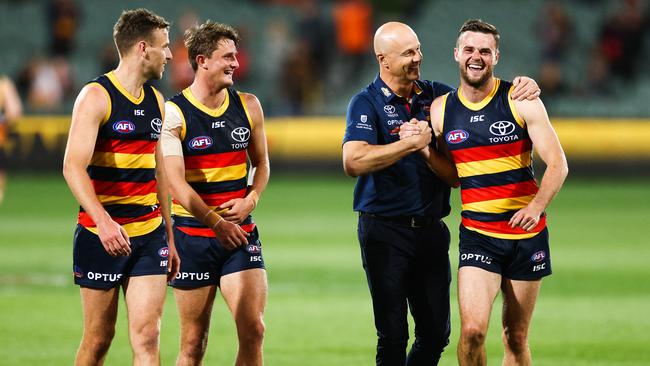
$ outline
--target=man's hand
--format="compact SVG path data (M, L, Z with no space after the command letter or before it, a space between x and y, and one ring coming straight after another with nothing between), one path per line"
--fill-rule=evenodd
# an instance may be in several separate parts
M427 147L431 141L432 137L432 131L427 121L419 121L414 118L408 122L401 125L399 133L400 139L412 138L415 145L418 150Z
M106 214L106 219L99 223L97 223L98 236L104 248L108 254L115 257L118 256L128 256L131 254L131 250L129 237L125 229L116 222L114 221Z
M167 275L167 280L168 282L174 279L180 270L180 258L174 245L173 240L170 240L168 244L169 252L168 256Z
M247 237L250 236L239 225L224 219L219 219L216 224L213 225L212 229L215 233L216 237L219 241L226 249L231 250L243 245L246 245L248 241Z
M253 202L252 198L246 197L244 198L238 198L232 199L220 205L219 208L222 209L227 208L228 210L221 214L224 219L234 223L239 224L248 217L255 207L255 203Z
M542 210L534 206L531 201L530 204L516 212L509 221L510 228L514 228L518 226L527 231L530 231L536 227L539 223L542 212Z
M513 80L513 84L514 88L511 94L511 99L521 101L524 100L534 100L538 98L541 94L541 90L535 80L527 77L518 76Z

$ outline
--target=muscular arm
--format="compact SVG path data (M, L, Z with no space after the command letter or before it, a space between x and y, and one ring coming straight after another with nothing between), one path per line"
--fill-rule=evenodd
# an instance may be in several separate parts
M383 145L373 145L363 141L348 141L343 146L343 161L345 173L350 176L355 177L368 174L388 167L394 164L399 160L423 147L423 139L410 138Z
M105 92L100 85L90 84L83 88L76 100L73 110L71 124L63 162L63 174L72 193L83 208L97 226L98 235L106 251L113 256L130 254L130 245L128 236L125 230L110 217L98 199L90 178L86 170L92 158L100 124L109 109L109 101Z
M541 100L537 99L532 101L519 101L515 102L516 109L527 125L528 131L536 151L546 165L546 169L542 178L539 191L528 205L514 214L509 223L513 228L519 226L526 230L530 230L536 226L539 221L540 216L560 189L568 173L568 167L565 155L558 138L549 120L547 113Z
M439 97L431 104L431 123L437 143L435 147L429 145L418 151L422 156L429 167L437 176L450 186L455 188L459 186L460 182L455 164L442 134L442 110L444 101L444 97ZM412 120L400 126L400 139L406 139L421 133L423 128L428 128L427 121L418 121L412 118Z
M445 98L439 97L432 102L430 111L431 119L431 124L437 143L438 151L430 146L423 150L423 154L427 163L432 170L437 175L451 187L456 188L460 185L460 182L455 164L448 149L443 133L443 118L442 113L443 111Z
M266 137L264 127L264 119L262 107L258 99L253 94L242 93L242 99L247 106L252 122L252 130L250 143L247 149L248 156L250 160L252 168L252 183L248 191L247 196L243 199L233 199L226 202L219 207L230 209L223 214L224 219L238 223L242 222L255 208L259 199L266 187L270 176L270 168Z
M169 184L168 183L164 167L164 163L161 144L161 140L159 140L156 146L155 152L156 168L157 199L160 204L162 215L165 222L165 229L167 234L167 238L169 250L168 263L168 281L172 280L176 275L180 268L180 259L176 250L174 240L171 217ZM164 108L164 97L156 90L155 92L159 106L161 110L161 116L164 122L165 111Z
M226 248L231 249L247 243L247 233L237 225L226 221L212 210L201 198L195 190L189 185L185 179L185 167L182 155L178 155L178 151L182 151L180 136L181 127L174 127L170 128L167 118L163 124L162 138L165 172L172 196L189 212L197 219L213 230L220 241ZM168 112L165 117L169 116Z

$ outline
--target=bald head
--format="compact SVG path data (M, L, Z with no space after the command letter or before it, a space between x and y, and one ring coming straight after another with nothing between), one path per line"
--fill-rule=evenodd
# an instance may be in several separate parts
M419 43L417 36L413 30L406 24L398 22L388 22L379 27L376 32L374 38L374 50L376 55L399 51L399 49L403 47L405 43L410 43L414 42Z

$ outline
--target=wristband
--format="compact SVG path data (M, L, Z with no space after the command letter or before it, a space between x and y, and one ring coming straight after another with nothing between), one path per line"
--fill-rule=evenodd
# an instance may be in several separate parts
M212 230L216 230L216 228L220 222L224 220L224 218L220 216L219 215L219 219L213 226L212 224L212 228L211 226Z

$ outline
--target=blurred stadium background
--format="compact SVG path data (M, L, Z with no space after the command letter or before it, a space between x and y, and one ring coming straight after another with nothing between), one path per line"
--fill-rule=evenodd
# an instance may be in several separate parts
M375 78L376 67L371 48L374 29L388 19L409 23L419 35L424 55L422 77L456 85L459 79L452 55L457 29L468 18L478 17L496 25L502 33L501 60L495 73L506 80L518 75L531 75L543 88L542 96L569 158L571 174L564 188L549 209L555 275L545 280L531 331L532 350L537 365L650 365L650 319L645 315L650 304L650 243L644 229L650 224L648 179L650 171L650 9L643 0L486 1L346 0L314 1L306 0L210 1L0 0L0 73L15 81L26 109L23 117L11 125L9 139L4 146L9 158L7 198L0 208L0 365L71 364L81 332L79 294L71 279L71 244L77 206L59 173L74 96L85 82L115 66L117 57L112 42L112 26L123 9L146 6L172 22L171 35L175 57L158 86L168 98L189 83L180 40L183 26L208 19L232 24L243 34L236 88L258 95L266 112L273 178L256 212L269 269L270 294L267 315L266 359L269 365L371 365L375 344L369 295L359 257L355 216L351 209L354 180L343 176L340 166L340 147L348 98ZM216 306L206 364L232 364L236 345L232 322L222 302ZM176 353L178 332L175 304L170 296L166 305L162 337L163 364L172 364ZM107 364L129 364L130 356L123 311ZM488 342L490 365L501 359L498 308L496 304ZM452 197L455 207L447 222L452 229L452 259L457 255L458 195ZM458 320L454 312L452 341L440 364L454 365Z

